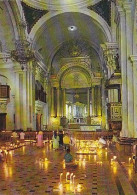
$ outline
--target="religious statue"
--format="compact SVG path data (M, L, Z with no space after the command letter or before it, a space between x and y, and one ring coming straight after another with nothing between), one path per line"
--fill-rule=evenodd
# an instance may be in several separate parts
M119 60L119 56L118 52L115 56L115 60L116 70L119 70L120 68Z

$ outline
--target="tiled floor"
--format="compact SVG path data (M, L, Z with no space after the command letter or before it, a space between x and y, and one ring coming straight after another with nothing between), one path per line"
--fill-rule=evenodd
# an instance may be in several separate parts
M76 162L77 166L67 166L63 163L63 159L65 152L64 150L60 150L56 151L52 150L51 145L47 143L43 149L39 149L35 146L27 146L13 151L8 154L7 162L0 162L0 195L29 195L33 194L37 195L52 194L59 195L63 194L70 195L76 194L89 195L129 195L133 195L137 194L135 191L137 182L137 174L134 174L132 164L128 163L128 158L120 156L116 153L114 148L113 152L109 149L102 149L97 152L97 155L75 155L76 148L72 147L71 152ZM66 172L72 173L76 177L71 176L71 180L69 175L66 181ZM118 159L111 161L114 155L117 155ZM48 161L44 159L47 157Z

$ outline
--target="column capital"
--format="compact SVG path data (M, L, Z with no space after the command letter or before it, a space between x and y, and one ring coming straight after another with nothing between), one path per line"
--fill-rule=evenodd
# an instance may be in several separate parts
M104 59L106 63L106 66L110 67L114 67L112 68L116 69L116 66L115 59L118 54L118 46L117 42L106 42L106 43L101 45L102 50Z
M131 11L131 9L132 3L130 2L125 2L127 3L123 3L123 7L125 12L128 13L132 12Z
M136 63L137 65L137 55L130 55L129 60L130 58L131 62Z
M120 16L120 17L124 17L125 15L123 8L120 6L116 6L117 10L116 8L116 14Z

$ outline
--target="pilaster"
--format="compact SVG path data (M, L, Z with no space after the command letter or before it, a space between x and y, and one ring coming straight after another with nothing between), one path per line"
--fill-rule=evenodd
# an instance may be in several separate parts
M133 98L133 69L130 59L129 61L129 57L132 53L132 29L131 12L131 3L124 3L124 8L126 20L125 24L126 26L126 53L127 75L127 80L128 96L128 135L129 137L133 137L133 117L134 113Z
M133 131L132 133L135 138L137 138L137 55L132 55L131 54L130 59L133 65L133 97L134 95L133 101L134 99L133 106L134 106L133 108L134 110L133 115L134 113L133 118Z
M122 136L128 136L128 95L127 80L127 76L126 55L126 33L125 14L123 10L124 9L120 7L122 6L117 6L117 14L119 17L119 35L120 49L119 54L120 52L121 71L122 79L122 87L121 91L122 97L122 133L121 131Z

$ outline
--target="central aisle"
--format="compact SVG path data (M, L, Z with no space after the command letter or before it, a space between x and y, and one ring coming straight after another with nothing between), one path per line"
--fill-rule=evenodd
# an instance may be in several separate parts
M65 165L63 161L63 158L66 152L63 150L54 151L51 146L52 145L47 143L42 149L39 149L35 146L27 146L16 150L11 152L8 156L7 163L0 163L0 195L26 195L33 194L37 195L52 194L66 194L70 195L74 194L93 195L116 195L123 194L128 195L133 195L135 194L123 171L121 167L117 161L114 161L112 165L110 160L114 157L110 150L105 148L100 150L97 155L75 155L76 148L71 148L71 152L77 165L78 166L70 166L65 168ZM70 175L66 181L66 172L72 173L76 176L71 180L72 182L70 185ZM62 185L59 185L61 178ZM47 158L48 160L44 159Z

